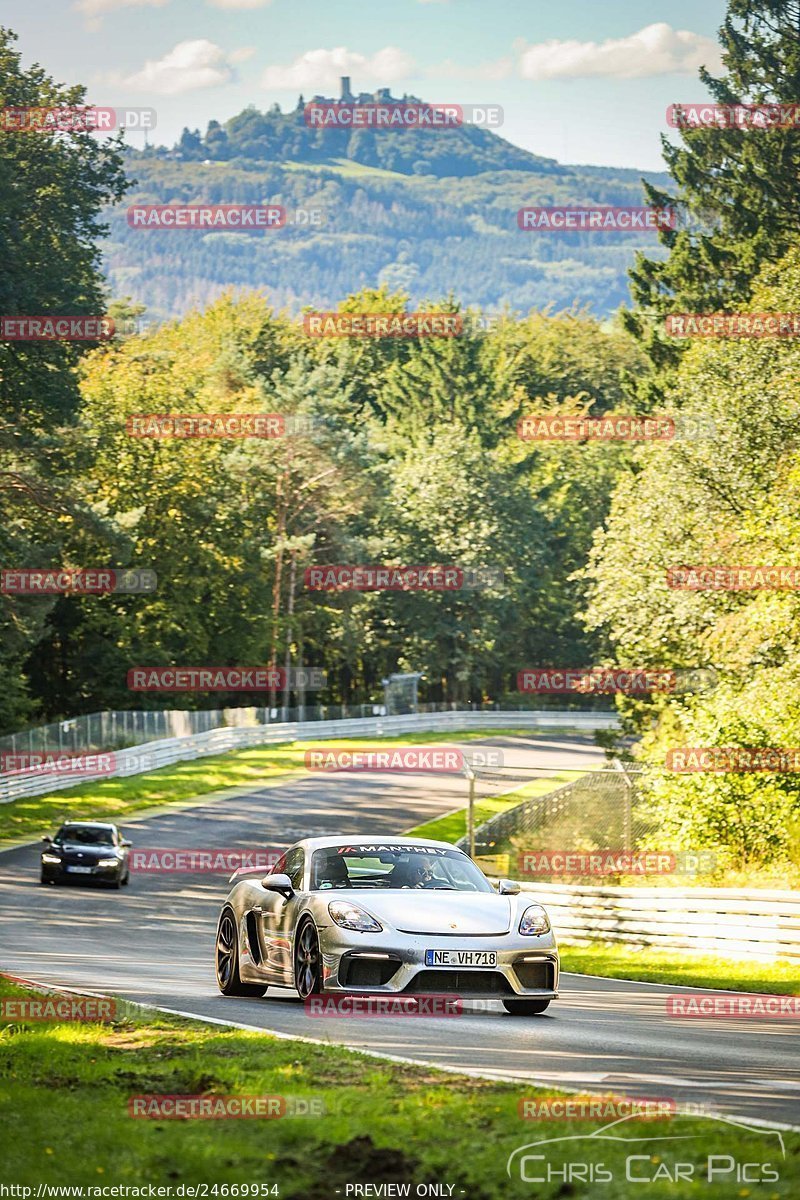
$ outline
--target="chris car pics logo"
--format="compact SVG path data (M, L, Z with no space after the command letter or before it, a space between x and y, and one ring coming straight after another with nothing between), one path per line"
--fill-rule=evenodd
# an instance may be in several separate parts
M690 1184L692 1196L704 1183L735 1187L780 1181L780 1166L786 1154L781 1131L716 1114L706 1116L707 1125L699 1131L695 1120L681 1132L680 1115L653 1131L643 1128L639 1115L634 1112L589 1133L539 1139L519 1147L509 1155L506 1167L509 1178L528 1184L559 1184L563 1187L576 1183L611 1184L622 1180L629 1184ZM612 1189L603 1195L613 1196Z

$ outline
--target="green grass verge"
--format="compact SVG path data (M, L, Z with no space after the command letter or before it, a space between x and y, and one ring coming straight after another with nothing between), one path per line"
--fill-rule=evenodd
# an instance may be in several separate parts
M533 796L544 795L565 783L577 777L577 773L555 774L546 779L536 779L511 792L475 800L475 823L477 827L499 813L514 807ZM426 837L436 840L455 842L467 833L467 810L465 807L407 830L405 836Z
M785 1133L786 1161L773 1135L694 1116L626 1121L625 1136L651 1139L674 1136L689 1140L624 1144L586 1140L610 1119L520 1119L519 1101L552 1097L554 1093L378 1060L327 1045L315 1045L191 1022L122 1005L119 1019L106 1025L15 1021L0 1027L0 1112L4 1126L3 1182L36 1188L38 1184L142 1187L186 1184L275 1186L281 1200L345 1200L348 1184L408 1184L413 1197L419 1184L450 1185L454 1196L477 1200L503 1200L517 1196L633 1199L642 1196L642 1184L626 1182L625 1157L644 1153L635 1173L653 1176L676 1163L691 1163L700 1182L689 1191L662 1180L648 1185L648 1198L700 1195L715 1200L743 1194L728 1177L705 1185L708 1156L730 1154L745 1162L773 1162L781 1178L764 1190L765 1197L790 1197L800 1181L800 1134ZM251 1119L133 1119L128 1110L133 1095L281 1096L304 1101L322 1115ZM535 1188L505 1173L508 1154L526 1143L581 1134L581 1141L542 1147L555 1168L562 1170L565 1158L602 1165L615 1178L612 1188L579 1181L565 1187L563 1175ZM0 996L25 997L25 990L0 979ZM311 1035L327 1034L308 1019ZM229 1189L207 1195L243 1195Z
M559 944L562 971L659 983L726 989L738 991L786 994L800 994L800 964L787 961L761 963L740 959L731 959L676 950L660 950L650 947L636 950L613 943L598 942L584 945Z
M281 776L304 771L304 751L318 746L368 746L376 743L400 746L472 741L487 737L520 735L520 731L499 728L495 730L439 733L418 733L398 737L344 738L274 744L234 751L175 764L134 776L86 781L69 788L43 795L16 800L0 806L0 843L49 833L66 818L77 817L123 821L126 817L152 807L183 802L230 787L258 785Z

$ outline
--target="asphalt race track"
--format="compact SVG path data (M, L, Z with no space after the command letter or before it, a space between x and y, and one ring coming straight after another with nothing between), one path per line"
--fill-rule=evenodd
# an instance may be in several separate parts
M295 993L271 989L266 999L224 998L217 991L212 966L216 921L228 880L220 875L134 874L129 888L117 891L90 888L38 886L38 845L0 852L0 964L3 970L33 980L111 994L254 1027L328 1040L453 1068L473 1070L548 1086L674 1099L731 1115L798 1125L797 1035L791 1020L677 1019L665 1015L665 995L686 989L562 975L561 999L539 1018L513 1018L494 1002L450 1019L423 1018L315 1019L307 1017ZM201 848L284 846L311 834L401 834L406 828L464 804L465 781L453 776L384 774L317 775L125 823L124 830L136 847ZM595 766L603 757L589 740L493 739L482 744L502 745L511 777L515 766ZM504 790L510 784L499 781L481 789Z

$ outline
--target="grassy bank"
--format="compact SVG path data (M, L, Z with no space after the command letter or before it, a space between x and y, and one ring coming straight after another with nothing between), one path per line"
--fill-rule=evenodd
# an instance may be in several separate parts
M0 843L48 833L63 820L72 816L120 821L145 809L184 802L228 788L243 786L258 786L282 776L303 773L305 750L320 746L367 747L379 742L383 746L409 746L471 741L496 736L520 736L521 732L499 728L495 730L439 733L418 733L398 737L349 739L341 738L316 741L290 742L244 749L175 764L130 777L89 780L65 789L0 805ZM526 732L522 736L537 736Z
M477 827L499 813L514 807L533 796L544 795L572 779L576 778L576 772L566 774L554 774L545 779L536 779L511 792L491 797L476 798L475 807L475 826ZM406 836L428 837L435 840L455 842L467 833L467 809L463 808L452 812L407 830ZM480 790L480 780L476 787Z
M800 994L800 963L785 962L757 962L749 960L731 959L676 950L661 950L651 947L635 950L617 944L597 942L585 945L560 944L562 970L606 977L670 984L778 994Z
M76 1185L274 1185L281 1200L335 1200L354 1184L407 1184L451 1185L452 1196L480 1200L505 1200L510 1196L596 1198L600 1194L628 1200L642 1195L641 1184L626 1182L626 1154L653 1154L636 1165L654 1175L658 1164L693 1163L703 1195L715 1200L741 1194L729 1177L705 1184L708 1155L728 1153L751 1162L773 1162L782 1176L764 1195L787 1198L797 1186L800 1134L784 1134L788 1158L784 1162L774 1134L747 1131L703 1118L682 1116L625 1122L625 1136L652 1139L674 1136L689 1140L634 1144L580 1141L534 1148L561 1170L566 1156L603 1166L615 1176L613 1186L577 1181L565 1188L563 1176L536 1188L505 1171L508 1154L528 1142L593 1133L614 1117L574 1120L520 1119L520 1100L552 1097L554 1093L372 1059L332 1046L318 1046L129 1009L112 1024L14 1023L0 1026L0 1106L5 1132L3 1182L35 1187L39 1184ZM288 1114L271 1119L137 1119L128 1114L131 1096L186 1095L284 1097ZM659 1180L646 1189L652 1200L696 1194ZM25 990L0 979L0 996L25 997ZM309 1018L309 1034L324 1037L325 1031ZM304 1108L316 1116L289 1116Z

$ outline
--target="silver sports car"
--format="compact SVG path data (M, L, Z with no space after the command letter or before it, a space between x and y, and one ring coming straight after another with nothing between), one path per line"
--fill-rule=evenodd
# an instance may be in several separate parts
M233 886L221 911L217 932L216 971L219 988L225 995L263 995L269 986L294 987L303 999L322 994L449 995L499 999L512 1015L542 1014L557 994L560 959L546 910L520 893L519 885L502 879L496 890L466 854L449 843L413 838L318 837L299 841L280 858L272 873L262 878L232 877Z

